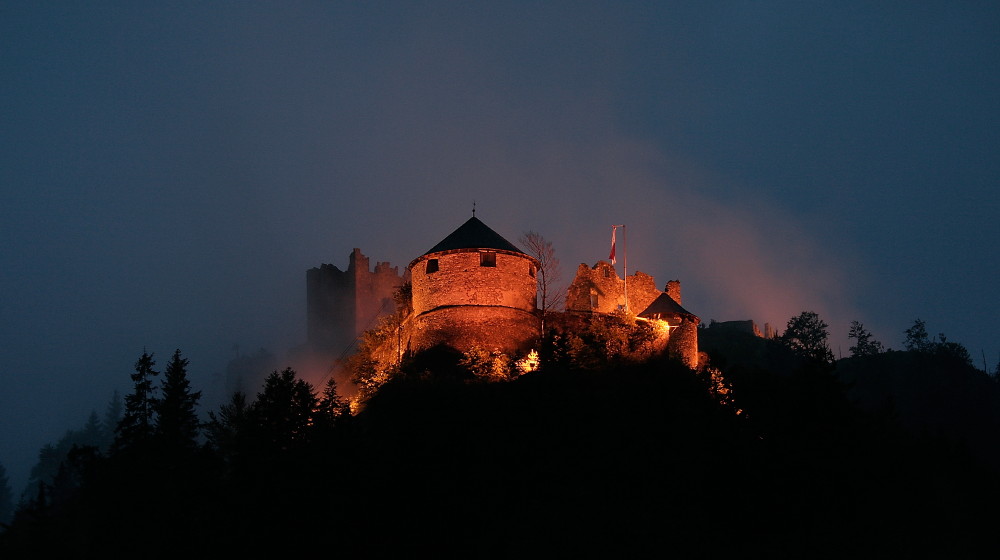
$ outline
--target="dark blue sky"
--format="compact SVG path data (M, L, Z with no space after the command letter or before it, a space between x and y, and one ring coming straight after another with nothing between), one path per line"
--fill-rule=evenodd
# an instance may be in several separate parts
M475 199L479 218L512 241L529 228L552 240L568 279L578 265L607 257L611 223L627 223L629 269L683 282L684 305L705 320L750 319L779 326L803 310L816 310L829 323L835 354L847 354L849 321L858 319L893 349L916 317L995 366L1000 352L996 326L1000 195L1000 11L994 2L705 2L438 3L152 3L0 3L0 318L0 460L21 485L39 447L103 408L113 389L127 391L133 362L146 347L164 363L176 347L190 357L192 378L214 405L220 396L220 375L235 343L248 352L263 346L279 356L305 339L305 270L326 261L344 267L352 247L402 267L466 221Z

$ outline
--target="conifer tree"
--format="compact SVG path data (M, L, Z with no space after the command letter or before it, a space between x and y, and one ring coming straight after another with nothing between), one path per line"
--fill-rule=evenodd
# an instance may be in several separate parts
M256 429L260 431L263 443L271 445L277 449L284 450L307 441L317 400L310 384L296 377L296 372L289 367L281 372L274 371L266 378L262 392L258 394L251 409L251 416Z
M317 405L317 420L323 422L335 425L342 419L350 414L350 406L346 399L339 395L335 379L331 376L325 384Z
M155 362L152 355L144 351L134 367L135 373L130 376L134 385L133 392L125 397L125 412L116 429L117 434L113 447L116 452L139 445L148 441L153 432L157 400L154 394L156 389L153 384L153 377L160 373L154 370Z
M247 402L246 395L239 391L235 391L232 395L229 403L220 406L218 416L213 412L207 413L210 420L206 426L206 434L210 445L226 459L231 459L240 453L248 436L247 430L249 423L250 406Z
M192 392L187 375L188 359L182 358L179 348L174 353L165 370L161 388L161 398L157 401L155 433L160 442L171 450L182 449L192 449L196 447L200 426L196 411L197 403L201 395L200 391Z
M100 448L104 451L108 450L114 441L116 429L119 423L122 419L123 411L123 406L122 399L118 390L114 390L112 395L106 407L101 426L102 430L102 436Z
M14 508L13 494L5 467L0 462L0 524L5 524L9 522L13 516Z
M100 419L96 412L92 410L86 423L78 435L79 444L96 447L100 447L103 437L103 431Z

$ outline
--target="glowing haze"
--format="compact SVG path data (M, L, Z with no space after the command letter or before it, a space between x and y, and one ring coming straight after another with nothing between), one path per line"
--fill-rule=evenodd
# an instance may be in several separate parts
M287 351L305 339L305 270L327 261L343 268L354 246L373 259L404 267L466 220L476 200L479 218L510 240L531 229L552 240L568 283L577 264L607 259L611 224L627 224L629 270L653 274L660 288L670 279L681 279L685 306L704 320L752 319L778 327L803 310L815 310L830 324L834 354L847 354L847 324L860 319L888 346L899 348L903 330L918 317L996 365L998 184L1000 59L995 38L997 8L992 4L803 5L799 3L635 4L588 2L470 6L440 4L314 5L238 4L55 6L13 2L0 7L0 126L5 144L0 154L0 283L3 344L0 350L0 461L21 485L40 446L83 424L91 408L101 412L113 389L127 391L132 364L145 347L164 364L175 347L183 351L208 408L225 398L223 372L229 357L267 347L282 362Z

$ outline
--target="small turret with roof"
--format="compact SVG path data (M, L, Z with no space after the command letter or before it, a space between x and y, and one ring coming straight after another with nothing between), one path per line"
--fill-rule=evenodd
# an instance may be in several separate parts
M680 281L672 280L667 285L664 291L637 316L660 326L657 330L665 332L666 349L669 354L679 358L692 368L697 368L699 363L697 327L700 322L698 317L681 306L680 299Z

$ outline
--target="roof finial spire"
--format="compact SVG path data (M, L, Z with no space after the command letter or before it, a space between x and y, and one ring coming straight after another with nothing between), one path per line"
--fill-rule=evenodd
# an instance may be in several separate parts
M475 217L476 209L476 203L474 199L473 203L472 212L472 216Z

